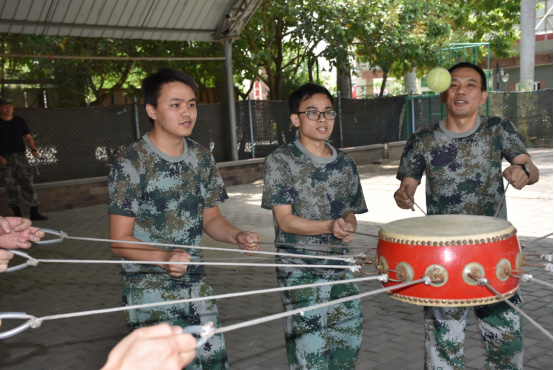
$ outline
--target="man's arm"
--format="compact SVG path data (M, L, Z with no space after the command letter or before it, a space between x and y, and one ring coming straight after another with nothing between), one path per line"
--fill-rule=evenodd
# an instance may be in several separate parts
M184 250L177 249L172 251L167 251L148 245L112 242L110 247L115 254L128 260L143 261L185 262L190 262L190 255ZM142 242L133 236L135 218L120 215L110 214L110 239L128 241L133 241ZM177 277L184 275L189 265L159 264L158 266L166 270L170 276Z
M27 142L27 144L31 151L32 155L36 158L40 158L40 154L37 149L33 138L31 134L26 134L28 135L24 135L24 137Z
M297 216L292 213L292 204L273 206L273 212L278 225L281 230L287 233L293 234L310 236L326 234L333 234L337 239L341 239L345 242L350 242L353 238L353 234L345 230L355 231L357 227L356 218L354 212L349 211L336 220L311 220Z
M405 176L402 180L399 188L394 194L394 198L396 202L398 207L404 209L411 209L415 203L413 201L417 187L419 183L416 179Z
M239 245L240 249L251 250L258 250L260 247L260 239L258 234L254 232L243 231L232 225L221 213L218 206L204 209L203 214L203 229L212 239L219 241Z

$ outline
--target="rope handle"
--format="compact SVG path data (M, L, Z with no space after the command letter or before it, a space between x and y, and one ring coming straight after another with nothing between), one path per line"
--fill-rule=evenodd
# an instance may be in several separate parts
M213 322L209 322L208 324L204 325L194 325L183 328L183 333L197 334L200 337L197 339L196 350L200 349L207 341L211 337L215 334L215 328Z
M17 327L0 333L0 340L8 338L13 336L22 332L30 327L35 328L40 327L42 321L35 317L22 312L7 312L3 313L0 313L0 319L27 319L29 320L22 324Z
M62 242L67 236L67 233L66 233L62 231L58 231L46 228L42 228L39 230L47 234L51 234L60 237L56 239L44 240L37 241L34 243L44 245L49 244L53 244Z
M34 266L38 265L39 261L30 256L28 253L19 250L5 249L11 253L18 255L22 257L27 258L27 261L19 265L14 266L7 268L6 273L18 271L26 268L29 266Z

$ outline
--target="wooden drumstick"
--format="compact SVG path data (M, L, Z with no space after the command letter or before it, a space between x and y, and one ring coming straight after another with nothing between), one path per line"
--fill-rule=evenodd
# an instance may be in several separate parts
M412 201L415 206L417 206L420 211L421 209L421 212L425 215L427 215L425 211L418 205L410 195L408 195L408 198ZM412 205L412 211L415 211L414 207Z
M507 179L508 182L504 191L504 193L501 201L496 211L494 216L495 218L499 216L498 215L503 203L505 202L506 194L508 188L510 184L509 181L511 179Z

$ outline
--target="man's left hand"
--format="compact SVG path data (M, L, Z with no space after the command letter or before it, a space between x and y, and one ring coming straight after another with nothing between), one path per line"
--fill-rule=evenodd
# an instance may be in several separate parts
M503 170L503 175L514 188L520 190L529 183L529 178L523 169L520 165L512 165Z

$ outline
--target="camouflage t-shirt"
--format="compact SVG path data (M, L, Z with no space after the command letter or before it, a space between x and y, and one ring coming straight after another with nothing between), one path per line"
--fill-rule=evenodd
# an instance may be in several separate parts
M201 244L203 216L203 210L219 205L228 198L223 182L211 153L204 147L192 140L185 138L183 154L177 157L168 156L157 148L148 137L146 134L121 153L111 167L108 179L109 201L108 213L131 217L135 217L133 235L141 241L196 246ZM124 264L122 273L151 273L170 276L163 269L152 265ZM198 274L202 272L201 266L190 266L187 275ZM202 252L198 249L184 249L194 257L202 257ZM176 248L156 246L161 249L170 250Z
M264 165L264 183L262 207L268 209L278 205L292 205L292 213L300 217L311 220L333 220L338 218L348 211L352 211L358 214L367 212L366 206L356 165L352 158L346 153L329 146L333 153L330 157L325 158L317 157L304 148L300 141L296 140L277 149L266 158ZM338 245L338 249L334 247L323 251L319 249L281 246L284 252L308 255L329 255L330 253L343 254L347 252L347 248L340 247L341 241L330 234L308 236L285 233L279 228L274 216L275 242L305 244ZM314 259L280 259L281 263L312 264L342 264L337 261Z
M396 178L400 180L407 176L420 182L424 171L426 175L426 197L428 214L462 214L494 216L504 194L502 171L502 158L511 163L514 158L521 154L528 154L523 140L511 121L502 117L478 117L478 123L470 130L463 133L455 133L446 129L444 121L426 127L413 134L408 141L404 149ZM507 218L505 201L498 216Z

